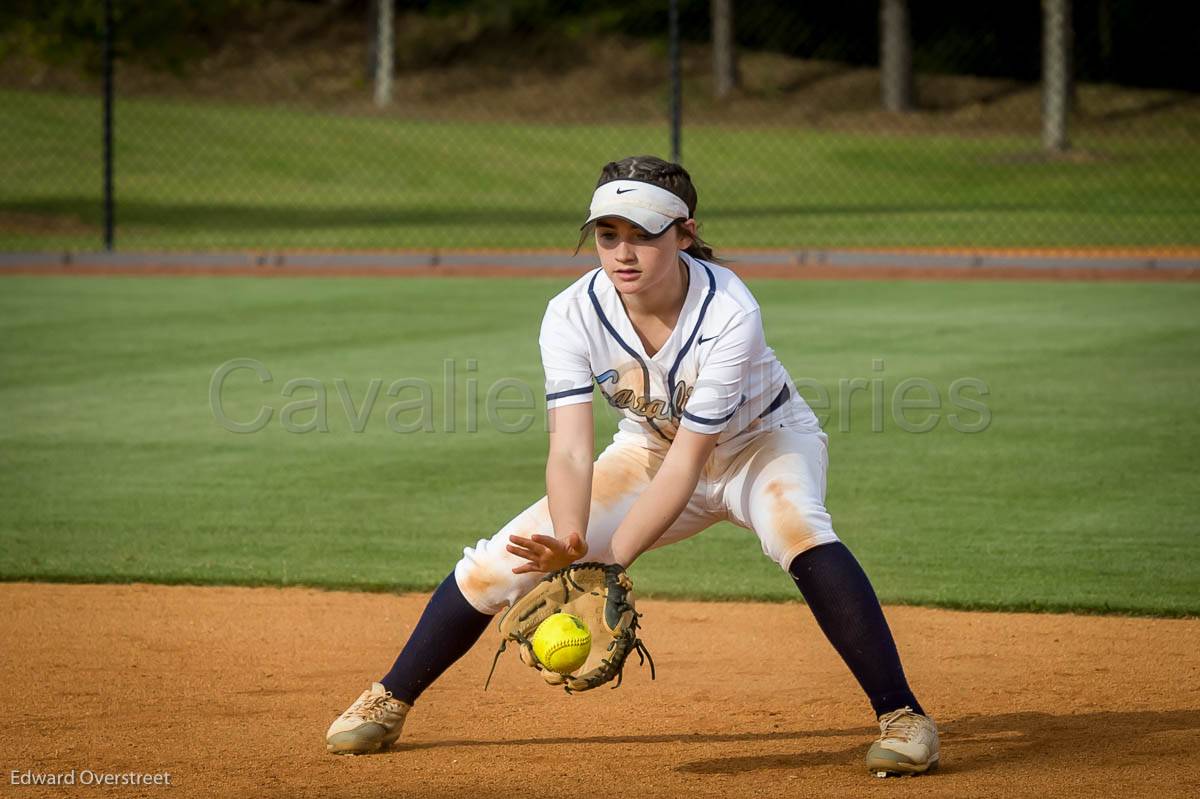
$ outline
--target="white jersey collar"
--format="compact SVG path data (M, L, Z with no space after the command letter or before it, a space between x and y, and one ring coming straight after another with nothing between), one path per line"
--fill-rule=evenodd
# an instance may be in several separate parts
M704 298L710 290L710 274L694 259L682 250L680 256L688 270L689 282L686 297L675 326L663 347L652 356L648 356L626 311L618 291L602 266L591 284L603 315L602 324L607 320L606 328L611 327L625 350L639 358L655 361L662 361L669 357L673 358L686 343L698 321L697 315L704 304Z

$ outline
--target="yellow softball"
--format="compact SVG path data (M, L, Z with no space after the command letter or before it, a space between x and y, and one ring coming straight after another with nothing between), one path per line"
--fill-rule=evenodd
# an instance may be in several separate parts
M591 633L580 617L561 612L550 616L537 627L532 638L533 650L539 661L545 668L563 675L572 673L586 661L590 653L591 645Z

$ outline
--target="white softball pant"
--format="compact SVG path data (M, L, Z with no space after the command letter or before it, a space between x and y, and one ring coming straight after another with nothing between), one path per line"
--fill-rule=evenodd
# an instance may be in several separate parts
M688 505L652 548L659 548L695 535L717 522L726 520L757 534L764 553L787 571L793 558L812 547L838 540L825 507L828 438L824 432L801 431L777 424L770 429L755 432L747 443L737 449L718 447L707 462ZM528 561L506 550L511 535L555 535L545 496L505 525L498 533L467 548L455 568L456 581L465 598L480 612L494 615L529 591L544 573L513 574L512 569ZM619 524L650 483L666 454L617 437L595 461L585 561L614 562L610 543Z

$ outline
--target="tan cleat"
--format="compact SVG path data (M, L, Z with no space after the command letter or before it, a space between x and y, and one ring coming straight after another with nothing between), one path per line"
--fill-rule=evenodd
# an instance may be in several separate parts
M337 754L361 754L379 751L388 747L398 738L411 705L397 699L379 683L373 683L371 688L364 691L354 703L332 723L327 732L327 751Z
M921 774L937 769L940 754L939 739L936 724L929 717L916 713L906 706L879 717L881 736L871 747L865 759L868 771L878 777Z

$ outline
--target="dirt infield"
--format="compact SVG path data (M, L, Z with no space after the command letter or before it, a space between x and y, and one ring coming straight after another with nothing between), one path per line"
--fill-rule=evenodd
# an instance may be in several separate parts
M5 719L0 736L6 795L352 797L748 797L752 796L919 797L1062 796L1182 797L1200 795L1200 778L1192 762L1200 746L1200 621L964 612L896 607L887 609L915 689L942 726L944 764L940 774L905 780L874 780L860 766L873 732L869 708L803 605L643 601L646 642L658 665L658 681L632 663L621 688L571 696L546 686L508 651L488 692L482 690L497 639L494 628L424 696L410 716L401 745L386 754L353 758L326 755L322 739L326 726L390 661L413 626L427 597L285 589L12 584L0 584L0 603L5 609L2 695ZM41 787L11 784L25 774L59 774L71 771L107 774L168 773L171 786Z

